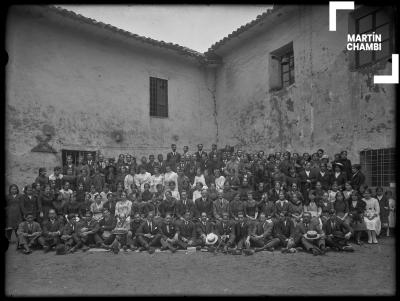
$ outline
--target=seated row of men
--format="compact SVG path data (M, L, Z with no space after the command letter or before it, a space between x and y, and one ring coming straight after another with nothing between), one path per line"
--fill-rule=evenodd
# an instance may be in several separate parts
M327 246L336 251L354 251L348 242L352 234L351 228L337 217L334 209L330 210L328 220L321 225L311 219L311 213L304 213L301 221L295 225L289 212L281 212L278 218L274 218L261 213L258 220L247 220L240 211L237 221L230 220L227 212L222 213L222 218L214 222L208 219L207 213L202 212L199 219L192 219L191 212L187 211L182 217L174 220L169 213L162 219L154 217L154 212L150 211L144 220L138 214L134 214L133 219L116 217L112 216L108 208L103 208L103 218L99 221L93 219L92 212L88 211L80 218L75 215L66 216L65 224L59 219L52 208L49 212L49 219L41 225L35 221L32 214L28 213L18 229L18 247L23 249L24 254L30 254L34 246L42 246L46 253L55 247L61 253L71 253L79 249L86 251L92 246L113 250L116 254L121 248L155 253L155 248L168 249L174 252L178 249L196 248L198 250L205 247L208 251L218 251L234 254L242 254L242 250L246 255L263 250L270 251L280 247L282 252L296 252L296 248L301 248L315 255L325 254ZM216 238L210 240L212 236Z

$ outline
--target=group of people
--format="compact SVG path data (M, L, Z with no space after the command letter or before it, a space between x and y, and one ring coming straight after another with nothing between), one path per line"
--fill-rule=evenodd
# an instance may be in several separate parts
M365 185L365 179L359 164L351 164L345 151L335 155L332 161L322 148L311 155L286 152L266 155L262 150L256 153L246 153L228 146L220 151L214 143L209 153L203 151L203 145L199 143L197 152L190 154L188 145L184 147L182 155L178 151L173 143L165 161L161 153L156 160L153 154L142 158L138 164L134 156L121 154L116 162L99 154L94 159L91 153L79 157L75 163L72 156L68 155L64 166L55 167L49 177L45 168L39 168L39 174L33 184L24 186L22 194L16 184L10 185L6 211L7 215L6 236L10 241L13 231L18 236L17 248L29 255L35 247L42 247L46 253L55 248L59 254L72 253L79 249L85 251L94 246L113 250L116 254L121 249L154 252L158 247L162 250L197 249L234 254L252 254L259 251L273 251L278 248L283 252L296 252L301 249L317 255L325 254L327 248L336 251L355 251L349 242L353 239L355 243L362 244L363 233L367 233L367 244L378 244L377 236L392 236L395 225L395 203L391 190L385 192L379 187L373 191Z

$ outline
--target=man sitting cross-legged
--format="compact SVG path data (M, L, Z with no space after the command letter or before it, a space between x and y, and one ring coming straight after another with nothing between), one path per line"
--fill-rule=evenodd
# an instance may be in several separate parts
M206 212L202 212L201 215L200 222L195 223L195 237L192 245L197 247L197 249L199 249L205 246L206 238L208 234L213 232L214 228L214 227L213 223L208 220L208 217Z
M256 252L264 250L273 251L275 246L279 246L280 242L279 238L273 237L273 229L274 223L271 218L267 220L265 213L261 212L259 219L260 220L253 224L251 228L250 241L251 246L255 247Z
M238 212L237 216L238 220L235 226L235 240L237 248L237 254L241 254L244 245L245 249L250 249L250 230L248 222L244 219L244 213L242 212Z
M292 249L295 245L295 239L294 241L295 233L295 228L294 223L289 212L289 211L279 213L279 219L274 222L273 231L273 236L279 239L279 244L277 240L275 245L271 246L275 248L280 245L283 247L281 251L284 253Z
M25 221L21 222L18 227L17 234L19 247L22 247L25 254L29 254L32 253L31 248L35 246L40 245L40 241L37 239L41 236L42 230L40 224L34 221L34 215L30 212L25 215Z
M52 248L60 244L60 237L64 226L62 222L58 219L56 213L54 209L50 209L48 213L48 220L44 221L42 225L42 234L38 239L40 244L44 246L44 251L45 253L49 252Z
M296 244L301 245L306 251L311 252L315 255L321 255L325 254L326 248L325 250L325 245L324 234L318 222L311 222L311 217L312 217L310 212L304 212L303 215L303 220L296 225L296 231L295 238Z
M86 211L85 215L83 216L81 221L77 224L76 231L77 236L78 234L79 242L77 248L83 247L82 248L83 251L86 251L90 249L89 245L92 244L101 244L101 241L98 240L96 235L95 235L98 231L99 230L99 226L98 222L94 219L92 218L94 214L90 211Z
M138 241L141 246L140 250L147 250L151 254L155 252L155 247L160 245L161 233L158 225L154 221L154 215L153 211L150 211L147 216L146 220L142 222L139 228L137 229L136 234Z
M177 249L178 235L177 228L175 224L173 223L171 214L167 213L165 217L164 221L160 226L160 231L162 236L160 240L162 246L161 249L162 250L170 249L172 253L175 253Z
M127 235L127 240L129 248L133 251L138 249L140 244L138 239L136 233L143 221L139 213L135 213L132 220L131 219L130 228Z
M192 218L192 212L188 210L187 210L181 218L176 221L178 237L177 245L178 243L179 248L183 249L187 249L187 247L189 247L193 246L193 242L195 238L196 234L196 228L195 223L191 220Z
M229 220L229 213L227 212L223 212L222 215L222 220L217 221L215 228L215 232L218 236L219 241L218 239L217 245L218 245L223 248L223 252L226 253L228 250L228 248L233 248L235 244L235 222Z
M99 222L99 230L95 235L98 242L97 244L104 248L108 249L110 245L111 245L115 238L115 234L112 234L112 230L115 229L117 222L115 216L111 215L110 210L108 207L103 207L102 212L103 217Z
M323 231L325 234L325 244L331 248L336 251L344 251L353 252L354 250L348 243L352 233L350 226L342 220L336 216L336 212L334 208L329 211L329 218L323 225Z
M77 223L79 222L79 217L72 213L67 216L67 223L64 225L61 237L61 241L65 244L67 254L68 253L73 253L77 248L76 246L78 245L80 241L78 236L76 232Z

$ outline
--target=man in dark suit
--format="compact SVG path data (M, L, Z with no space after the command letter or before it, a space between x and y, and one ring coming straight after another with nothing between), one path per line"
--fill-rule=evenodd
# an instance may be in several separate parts
M86 251L90 249L89 245L94 243L95 244L100 244L103 242L100 240L97 239L99 238L95 235L99 230L100 228L98 222L94 219L93 218L93 213L90 211L86 211L85 215L83 216L81 221L77 224L76 231L77 236L78 234L79 242L77 248L83 247L82 248L83 251Z
M353 252L354 250L349 244L348 246L348 241L351 237L352 233L350 226L337 217L335 209L331 209L329 212L329 218L324 224L322 228L325 235L325 244L330 247L336 251L346 251Z
M188 211L191 213L190 218L192 218L195 214L195 205L191 199L190 201L187 197L187 193L186 191L182 191L180 195L181 196L180 200L177 200L175 207L175 211L177 218L182 219L184 218L184 214Z
M138 249L140 244L138 238L136 234L137 230L138 230L142 223L142 221L141 217L139 213L135 213L132 220L131 221L130 226L130 230L128 231L127 238L127 243L129 246L131 250L136 250Z
M205 153L207 155L203 150L203 144L198 144L197 147L198 147L198 151L196 153L195 151L196 161L199 162L201 161L203 157L203 153Z
M174 172L176 172L176 168L177 164L181 161L181 156L180 154L176 152L176 144L172 144L171 146L172 152L168 153L167 156L167 164L169 164Z
M193 240L193 244L191 245L198 247L203 247L205 246L206 238L207 234L212 233L214 230L214 224L209 221L208 217L206 212L201 212L201 218L200 222L196 223L195 226L195 236Z
M303 195L304 200L308 200L308 192L312 189L313 189L317 180L317 175L315 170L311 170L311 164L308 160L305 164L305 169L299 172L299 177L301 186L300 188Z
M177 243L180 248L185 249L188 247L192 246L194 240L196 236L196 229L195 225L192 220L191 222L192 215L190 211L186 211L182 217L178 220L176 222L178 237L178 241Z
M311 214L312 213L308 212L303 213L303 218L302 222L301 222L296 225L296 230L295 238L296 244L300 245L307 251L311 252L315 255L321 255L325 254L326 249L325 248L325 243L324 234L318 222L311 222ZM316 239L310 240L303 236L309 231L315 231L320 237Z
M216 144L212 144L212 150L209 152L208 157L211 160L215 154L217 158L217 161L220 161L221 159L221 152L217 149L217 145Z
M86 164L89 169L89 175L90 177L93 173L94 167L96 164L96 163L93 159L93 157L91 153L87 153L86 158L87 158L86 163Z
M286 252L295 246L295 228L294 223L290 216L290 214L287 210L286 212L281 212L278 221L274 222L273 231L273 237L279 238L279 243L277 240L270 246L275 248L279 246L279 245L283 246L282 252Z
M201 193L202 197L195 200L195 217L200 217L201 213L204 212L205 212L208 217L212 217L213 215L213 201L208 197L208 193L207 190L203 189Z
M141 250L147 250L151 254L155 252L155 246L159 246L160 244L161 235L159 227L154 221L154 214L151 210L147 216L146 220L142 222L142 223L138 229L137 229L136 233L139 243L142 247Z
M332 174L327 169L327 164L325 163L321 163L320 165L320 169L317 175L316 181L319 181L321 184L323 190L327 191L331 187L332 183Z
M218 236L218 240L219 239L218 243L222 247L223 247L225 254L227 251L229 246L230 247L234 247L235 241L235 228L236 224L234 221L230 221L229 218L229 213L227 212L223 212L222 215L222 220L218 220L215 227L215 232Z
M161 246L162 244L161 250L165 250L170 249L172 253L175 253L177 249L178 243L178 234L176 225L172 222L172 218L170 214L166 214L164 221L160 226L161 240L160 238Z
M40 244L44 246L44 251L45 253L49 252L52 248L60 244L60 237L63 230L63 225L60 220L55 217L57 217L56 213L54 209L50 209L48 213L48 220L44 221L42 225L42 234L38 239Z
M346 175L347 180L348 179L351 179L352 173L352 166L351 162L347 157L347 151L343 151L340 153L340 157L339 161L342 165L343 163L343 171Z
M157 162L155 162L155 158L153 154L149 155L149 160L146 166L146 171L150 173L152 176L154 173L154 168L157 164Z
M255 223L253 223L250 232L250 242L251 246L256 247L255 251L259 251L264 250L273 251L275 246L280 243L279 238L273 238L273 229L274 223L271 219L267 220L265 213L261 211L260 216L260 220Z
M88 175L88 171L85 167L83 170L82 168L81 174L77 177L76 182L77 188L81 182L82 183L84 188L85 193L90 191L90 187L92 183L90 176Z
M251 248L250 247L250 230L248 222L244 220L244 213L239 211L238 216L238 220L235 226L235 240L237 247L237 251L238 249L240 253L241 252L243 248L243 246L247 249Z
M159 168L160 173L164 174L166 171L166 167L167 163L168 162L164 161L163 156L162 154L158 154L157 159L157 164Z
M41 241L38 239L42 233L42 230L39 223L34 221L34 214L28 211L25 215L25 221L21 222L18 227L17 233L18 239L18 246L24 248L24 253L27 254L33 253L31 249L33 246L40 245Z
M79 220L79 218L74 214L68 214L68 219L63 228L62 234L61 237L61 241L64 243L67 250L67 253L71 253L75 251L76 249L77 244L79 243L79 239L76 233L76 227Z
M352 166L352 170L351 183L353 189L358 191L361 185L363 185L365 182L365 176L361 171L361 165L359 164L355 164Z

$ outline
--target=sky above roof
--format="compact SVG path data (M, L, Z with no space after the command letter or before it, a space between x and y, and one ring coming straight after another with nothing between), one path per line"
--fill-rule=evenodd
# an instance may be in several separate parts
M259 15L272 8L272 5L59 5L61 7L82 15L114 26L132 33L162 41L174 43L187 47L200 52L206 52L211 45L225 37L238 28L253 20Z

